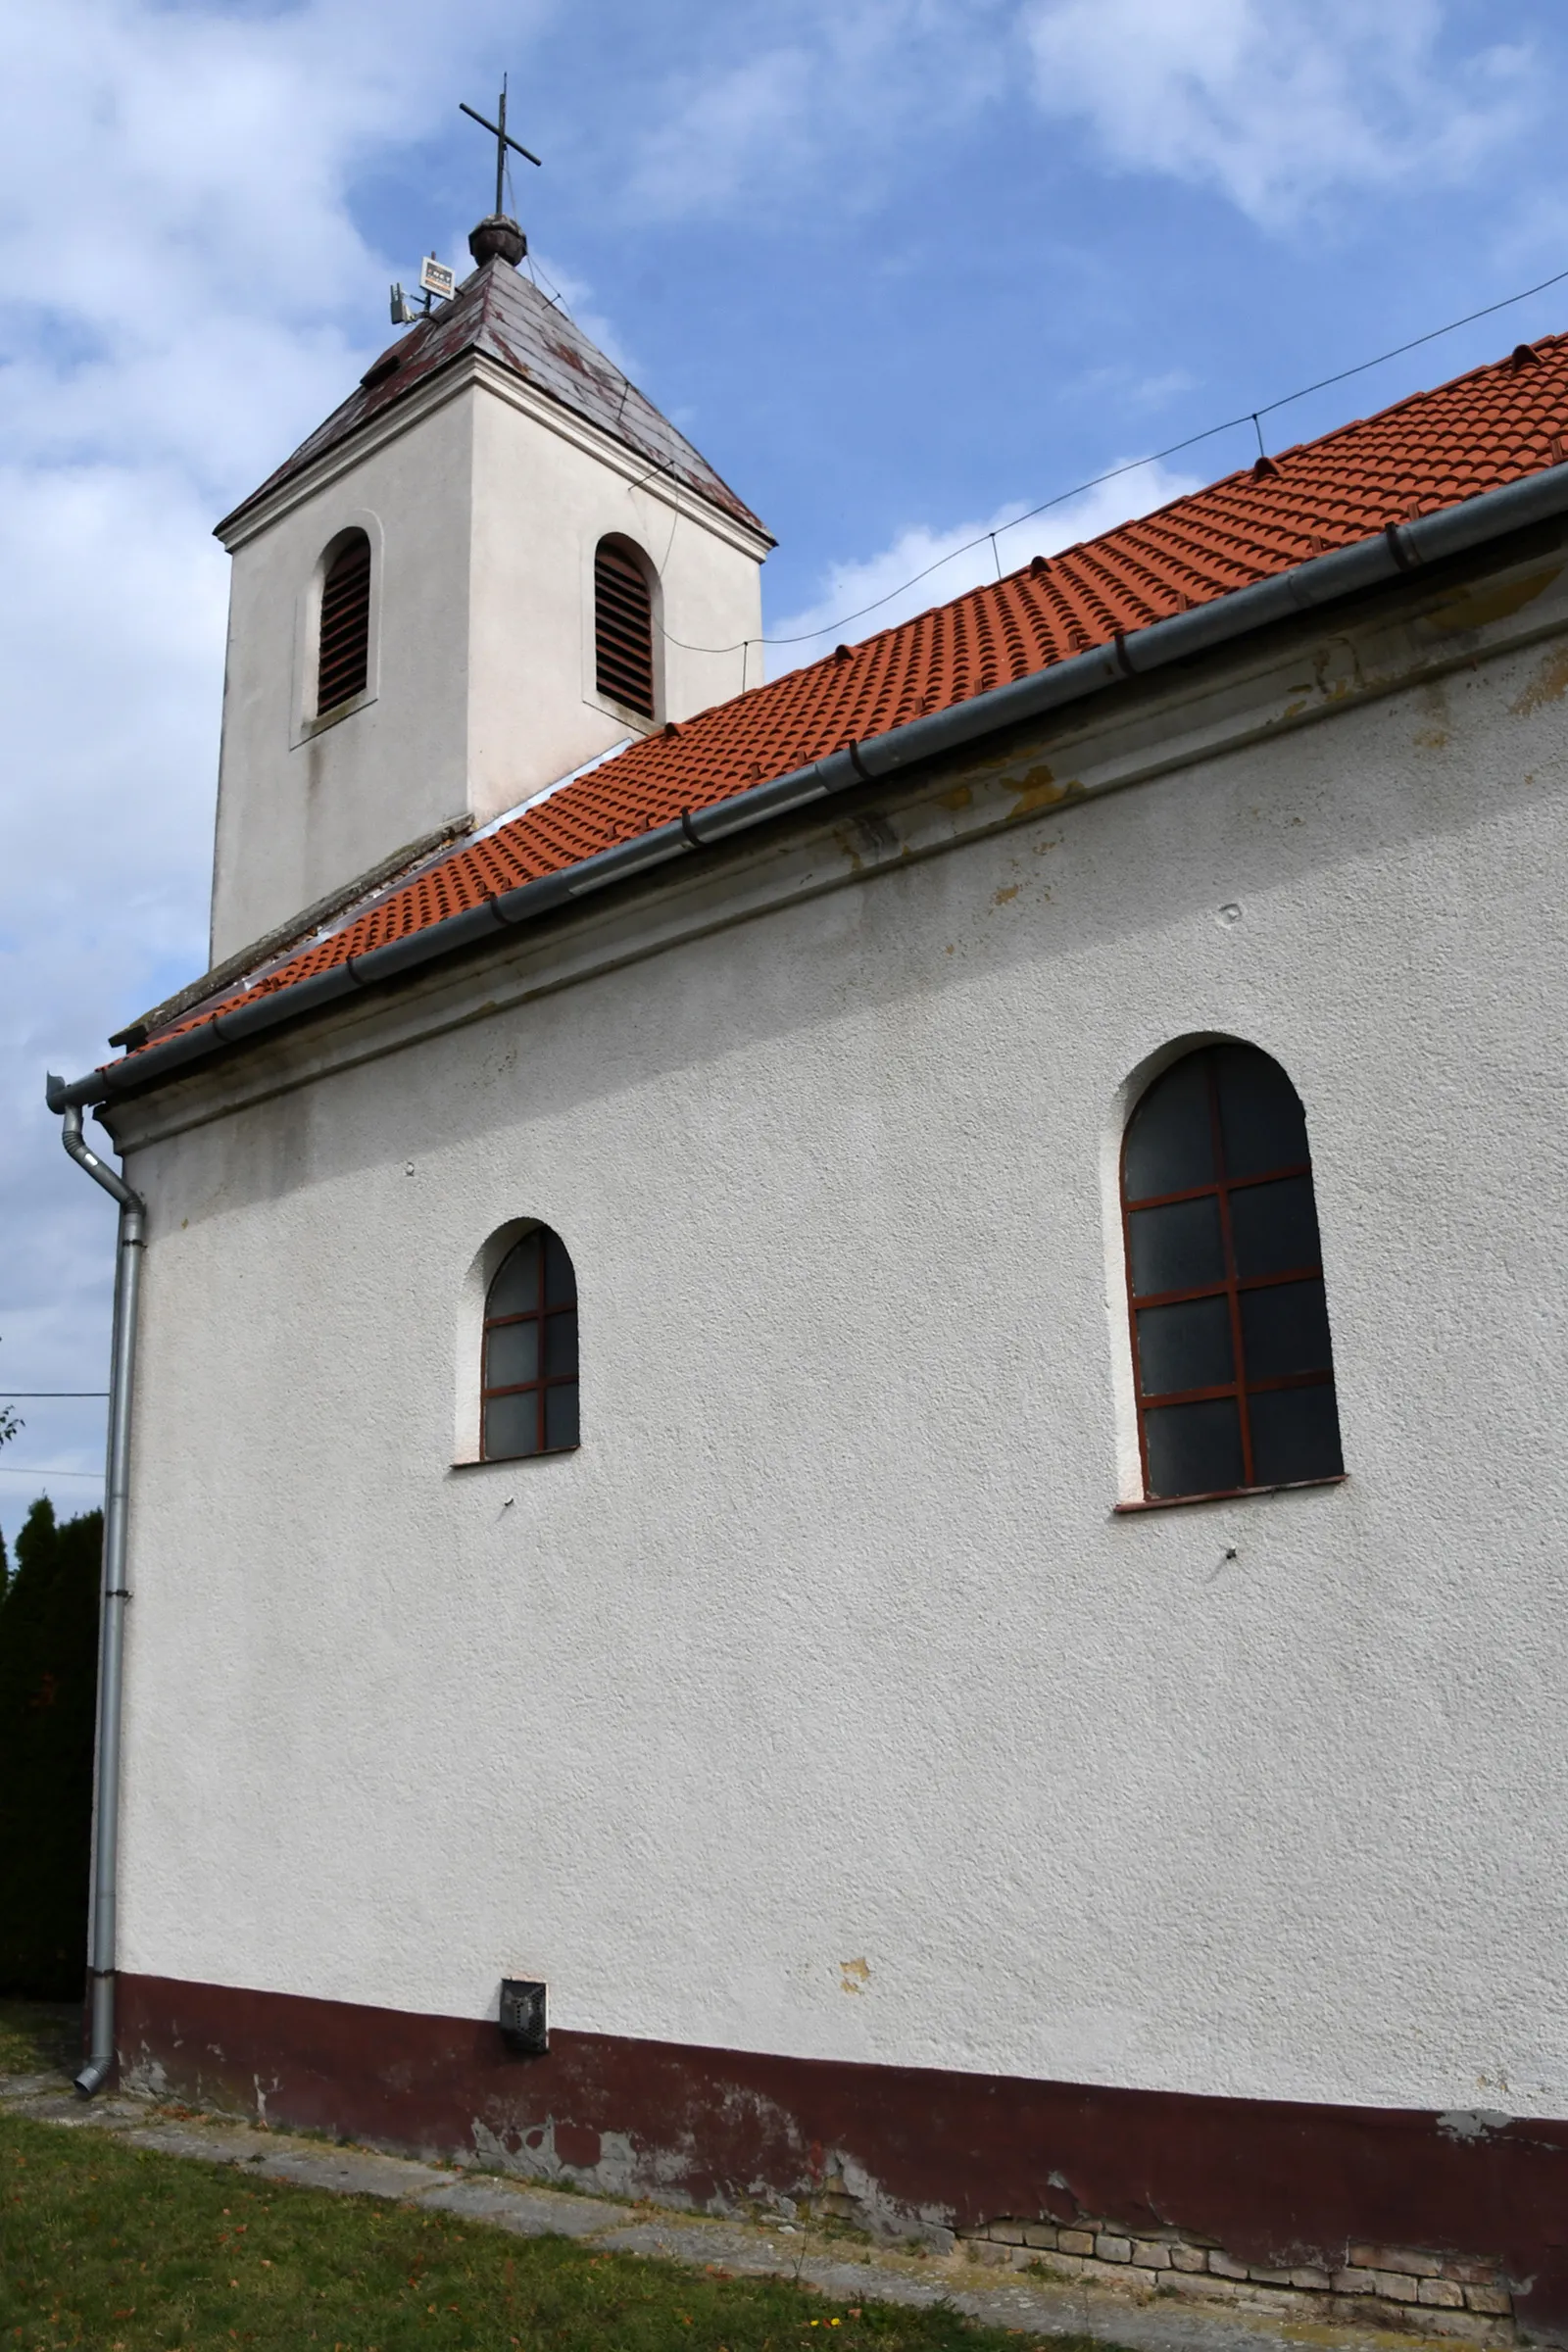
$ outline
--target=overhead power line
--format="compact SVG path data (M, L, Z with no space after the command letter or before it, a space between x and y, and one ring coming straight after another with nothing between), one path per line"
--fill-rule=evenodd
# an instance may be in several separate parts
M813 642L871 614L952 562L1004 532L1009 531L1100 486L1195 448L1205 441L1253 422L1262 449L1260 419L1320 391L1346 381L1564 282L1568 269L1523 290L1473 311L1386 351L1184 437L1164 447L1109 468L1053 496L992 531L988 529L948 552L873 601L813 629L785 636L762 636L716 648L690 645L662 631L666 641L686 651L715 655L747 651L752 645L780 647Z
M64 1478L86 1479L98 1483L102 1482L103 1473L69 1469L59 1466L35 1466L0 1463L0 1473L37 1478Z

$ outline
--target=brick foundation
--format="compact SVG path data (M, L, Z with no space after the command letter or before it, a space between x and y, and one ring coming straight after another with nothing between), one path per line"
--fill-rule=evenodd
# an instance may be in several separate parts
M1169 2230L1137 2233L1110 2221L1084 2216L1070 2224L1003 2216L956 2233L974 2261L1117 2286L1136 2293L1220 2301L1287 2318L1346 2323L1454 2338L1485 2347L1514 2342L1513 2298L1499 2260L1446 2255L1433 2250L1352 2243L1345 2267L1332 2271L1311 2265L1267 2268L1235 2260L1219 2245Z

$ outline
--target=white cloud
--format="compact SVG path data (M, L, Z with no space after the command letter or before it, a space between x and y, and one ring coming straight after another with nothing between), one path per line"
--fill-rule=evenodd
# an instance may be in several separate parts
M829 170L842 198L870 183L883 159L913 125L922 140L995 97L1007 85L1007 58L1016 45L1012 0L859 0L849 8L834 0L792 0L763 7L753 2L714 18L701 67L676 69L660 91L635 148L630 189L638 205L663 217L733 211L739 199L770 204L810 176L820 188Z
M0 13L0 210L9 264L0 392L0 673L8 750L0 816L0 1178L9 1243L0 1256L0 1378L16 1388L91 1388L101 1384L114 1208L64 1158L41 1094L46 1063L74 1074L107 1054L104 1033L202 967L227 568L210 525L339 400L390 332L379 300L390 270L356 228L349 199L356 171L429 129L481 44L505 24L514 51L530 18L514 0L467 0L458 23L427 0L317 0L267 15L145 0L52 0ZM102 1428L95 1405L25 1404L26 1430L0 1456L0 1524L13 1533L34 1488L18 1463L98 1469ZM62 1509L97 1499L87 1479L58 1486ZM445 71L436 89L426 69L436 31Z
M1528 46L1498 42L1468 55L1450 54L1446 0L862 0L850 10L826 0L739 0L713 23L700 62L671 68L631 138L628 191L638 208L666 217L772 209L809 178L849 205L873 184L896 146L906 169L909 149L1029 83L1044 114L1081 121L1113 168L1160 173L1215 188L1253 219L1278 226L1333 191L1467 178L1537 107Z
M1113 165L1212 186L1259 221L1278 224L1332 190L1463 178L1517 128L1527 112L1528 51L1500 44L1462 60L1444 56L1445 9L1434 0L1040 0L1026 14L1039 103L1048 113L1083 119Z
M1152 460L1036 515L1022 517L1022 502L1010 502L983 522L963 522L937 532L924 525L909 526L876 556L834 564L810 605L769 624L768 670L772 676L819 658L838 642L861 639L1018 567L1036 554L1051 554L1088 539L1198 487L1196 478L1177 474Z

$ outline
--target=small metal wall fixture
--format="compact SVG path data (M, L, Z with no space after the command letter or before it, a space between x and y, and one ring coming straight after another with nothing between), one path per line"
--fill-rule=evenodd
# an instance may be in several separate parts
M518 2054L547 2054L549 2047L547 2021L547 1986L542 1981L502 1980L500 1998L499 2021L501 2032L510 2049Z

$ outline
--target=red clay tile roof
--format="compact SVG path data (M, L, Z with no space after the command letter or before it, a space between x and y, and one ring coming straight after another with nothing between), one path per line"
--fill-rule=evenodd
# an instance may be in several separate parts
M596 347L566 314L507 262L493 259L469 274L452 299L388 348L363 376L360 385L273 473L216 528L220 540L252 507L469 351L480 353L608 433L773 544L765 528L699 453Z
M832 655L705 711L673 732L655 733L485 838L452 853L270 972L254 988L233 990L160 1033L192 1026L250 997L270 993L585 858L930 711L952 705L1376 533L1389 523L1444 509L1544 468L1568 455L1568 336L1555 336L1278 456L1271 472L1240 471L1090 541L866 639L844 660Z

